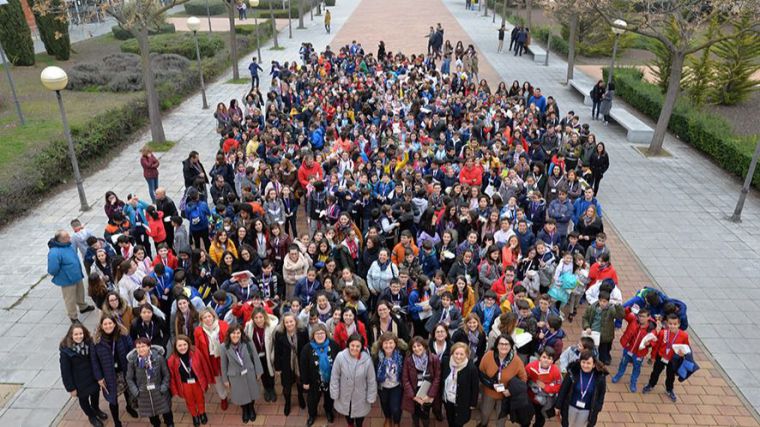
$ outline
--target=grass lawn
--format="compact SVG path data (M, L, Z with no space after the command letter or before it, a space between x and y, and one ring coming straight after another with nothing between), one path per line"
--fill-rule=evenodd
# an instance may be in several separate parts
M55 65L67 69L79 62L88 62L119 51L120 42L108 34L103 36L83 41L74 45L70 61L58 61L46 54L39 54L35 65L28 67L12 67L11 71L24 115L28 124L20 127L12 98L5 99L0 109L0 170L7 171L7 167L31 148L37 148L47 144L52 139L64 139L60 114L54 94L43 87L39 78L41 72L47 65ZM72 127L80 125L98 113L122 104L138 96L140 93L99 93L71 91L64 91L62 94L67 116ZM3 79L2 93L9 93L7 82Z

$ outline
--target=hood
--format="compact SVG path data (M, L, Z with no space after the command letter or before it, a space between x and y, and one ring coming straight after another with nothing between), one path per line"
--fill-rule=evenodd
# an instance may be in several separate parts
M357 367L372 363L372 359L369 353L364 349L363 349L357 362ZM353 357L349 353L348 347L339 353L337 357L344 359L347 363Z
M547 342L548 345L550 345L558 340L562 340L566 335L564 329L560 328L557 332L557 334L549 340Z
M48 241L48 246L50 249L55 248L62 248L71 247L71 242L67 243L58 242L53 238Z
M151 361L156 361L159 356L164 356L165 352L163 348L159 346L155 345L151 345L150 350L150 357ZM132 363L136 362L138 357L136 349L132 349L127 355L128 362Z

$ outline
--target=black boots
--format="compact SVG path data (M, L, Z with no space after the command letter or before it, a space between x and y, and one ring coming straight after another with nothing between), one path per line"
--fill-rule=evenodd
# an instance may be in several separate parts
M242 412L242 421L244 424L249 422L248 421L250 420L250 416L249 412L248 405L243 405L241 406Z
M192 422L194 427L198 427L201 425L200 416L193 416L192 418Z
M291 405L290 398L285 398L284 410L284 414L285 416L289 416L291 409Z
M103 423L102 422L98 417L94 416L93 417L89 417L88 419L90 423L93 427L103 427Z
M305 409L306 408L306 404L305 399L302 393L298 393L298 398L299 406L301 409Z
M199 415L201 416L198 417L201 423L201 424L206 425L208 422L208 418L206 413L205 412Z

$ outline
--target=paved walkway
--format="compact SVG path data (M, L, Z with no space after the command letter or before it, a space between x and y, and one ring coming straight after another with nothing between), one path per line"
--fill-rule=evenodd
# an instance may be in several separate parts
M106 218L103 209L105 191L112 190L123 197L132 191L148 199L147 187L139 164L139 149L151 138L147 131L137 137L137 141L125 149L100 171L85 178L85 190L93 209L80 214L76 189L72 187L50 196L47 202L26 216L0 230L0 240L14 243L1 246L0 255L0 334L3 344L0 348L0 383L22 383L23 387L0 412L0 426L49 426L69 400L69 395L61 387L57 344L70 325L63 308L60 290L52 284L46 274L47 242L58 228L67 228L71 218L78 217L98 235L102 234ZM181 162L191 150L197 150L207 168L211 168L218 145L212 109L202 111L200 94L196 94L170 113L164 115L164 126L167 139L178 142L171 151L159 155L161 166L160 184L167 188L168 193L178 204L183 184ZM262 48L263 62L267 65L271 60L290 61L297 57L301 40L311 40L316 47L330 44L333 35L326 35L319 16L312 23L307 17L305 30L293 30L294 39L288 39L286 31L279 34L279 41L282 51L270 51L271 42ZM223 83L232 78L231 71L206 89L211 106L218 100L240 99L247 91L248 86ZM360 0L341 0L339 7L332 7L334 35L351 14ZM90 313L81 317L89 328L95 325L98 314ZM250 57L240 60L241 75L245 75Z
M529 80L557 99L562 115L570 109L580 114L582 122L590 122L599 140L605 142L611 158L611 166L601 185L600 196L604 217L613 223L660 287L670 295L688 303L690 325L732 380L756 409L760 409L760 374L756 374L756 356L760 351L760 200L756 191L749 193L743 215L744 223L736 225L723 219L733 211L741 183L691 147L668 134L664 146L673 156L648 160L625 137L623 130L617 126L602 127L599 122L590 121L590 107L583 105L580 95L564 83L567 63L552 53L549 67L535 64L530 56L516 58L510 54L496 54L496 25L489 19L466 13L460 0L442 0L459 22L508 84L514 80Z
M749 357L760 348L760 333L753 320L760 309L753 300L760 292L752 286L758 283L760 201L753 193L748 199L743 226L722 222L722 214L730 212L738 183L687 146L669 137L665 144L673 158L646 160L626 142L619 127L593 127L608 145L613 165L602 186L601 197L606 220L620 230L620 236L644 262L644 270L613 232L611 245L626 295L650 281L647 270L668 293L682 297L690 305L690 319L697 334L751 402L758 402L760 394ZM65 189L30 215L0 230L0 238L13 244L0 247L1 270L0 275L0 330L4 345L0 350L0 381L25 384L8 407L0 410L0 425L49 425L69 400L59 381L56 344L68 326L59 292L45 275L46 242L56 229L63 227L77 215L99 234L104 224L102 194L111 189L122 195L132 191L148 196L137 162L139 149L150 136L146 133L112 160L106 169L86 178L85 187L94 209L80 214L75 189ZM385 39L389 49L423 53L426 43L422 37L428 25L441 22L449 39L471 39L479 46L482 73L497 69L504 80L530 80L558 99L562 112L573 107L587 122L590 114L577 95L563 85L565 64L553 56L548 67L538 66L525 56L521 58L495 54L496 27L490 20L465 11L461 0L382 1L341 0L332 10L334 40L344 42L376 33L364 43L366 50L374 50L377 39ZM613 385L601 420L610 426L631 422L648 425L757 425L752 413L743 404L699 345L695 351L703 370L685 386L675 386L682 401L671 410L661 410L662 394L630 395L619 385ZM182 184L180 162L192 148L199 151L208 168L216 148L211 111L201 111L199 94L165 116L166 137L179 142L170 152L162 154L161 183L177 201ZM301 39L307 39L318 47L335 43L323 30L318 18L304 30L294 30L294 40L279 36L285 52L264 51L264 61L294 59ZM297 409L290 418L275 415L281 407L261 404L259 425L304 425L304 417ZM227 75L208 88L210 103L240 97L245 87L225 84ZM240 424L237 412L215 415L211 421L220 425ZM64 416L66 426L84 424L76 407ZM411 29L400 31L394 24L401 21ZM96 315L85 316L87 325L94 325ZM175 401L177 413L184 415L184 406ZM570 337L577 337L577 330L569 327ZM726 308L715 314L716 303ZM675 266L666 267L666 259Z

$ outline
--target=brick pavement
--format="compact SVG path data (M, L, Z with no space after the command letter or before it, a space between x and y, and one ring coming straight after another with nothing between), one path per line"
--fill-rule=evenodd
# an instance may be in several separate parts
M702 369L685 384L676 383L675 389L680 401L674 405L664 396L662 383L653 393L646 395L628 393L625 384L627 377L617 384L610 384L604 409L599 418L601 426L639 425L654 426L718 425L723 426L759 426L753 409L737 393L720 368L696 337L692 337L695 357ZM362 42L366 49L374 50L377 40L384 39L389 50L401 50L407 53L424 51L426 44L422 37L430 23L442 22L446 31L446 37L455 42L460 35L465 41L470 38L450 12L461 5L454 1L426 0L405 3L398 0L375 1L363 0L346 25L337 32L333 46L356 39ZM607 234L624 297L628 298L638 289L654 282L647 271L608 220ZM305 425L305 412L295 408L289 418L282 415L282 398L276 403L257 403L258 418L254 425ZM222 414L218 406L218 399L214 397L209 405L210 425L241 426L239 410L232 408ZM84 421L81 411L71 402L59 426L80 426ZM496 67L486 63L494 58L481 44L480 66L482 71L506 68L501 61L493 63ZM580 335L580 315L574 323L565 325L568 336L566 344L575 343ZM188 425L191 421L183 405L175 399L174 406L177 425ZM368 420L370 427L383 424L379 409L376 404ZM613 351L612 374L616 371L620 348L616 341ZM609 179L603 188L625 192L615 180ZM648 376L651 367L644 365L639 383L640 389ZM484 43L495 40L495 32L490 34L489 30L482 33L491 35L490 39L473 37L477 42ZM404 30L399 32L396 26L378 25L378 21L384 22L391 19ZM124 414L127 425L146 426L148 422L134 422ZM539 71L532 80L546 86L541 80L546 74ZM521 64L525 70L543 71L539 66ZM471 21L476 12L464 12L462 3L461 14ZM420 9L425 11L425 22L418 22ZM409 418L406 414L401 425L411 425ZM468 425L474 425L478 416L476 412ZM316 425L326 424L325 417L320 417ZM555 95L554 90L545 90L546 94ZM346 425L342 419L334 425ZM571 104L562 100L561 106ZM467 30L473 30L468 21ZM559 425L552 422L546 425Z

